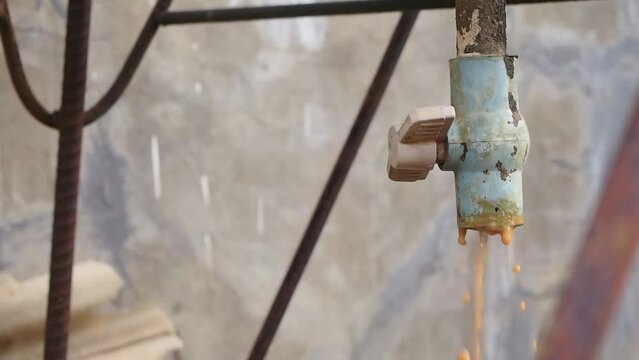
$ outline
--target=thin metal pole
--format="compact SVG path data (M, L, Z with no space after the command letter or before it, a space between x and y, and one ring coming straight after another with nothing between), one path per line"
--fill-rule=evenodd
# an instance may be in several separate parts
M292 297L306 267L323 228L351 167L373 117L383 96L418 15L418 11L410 11L403 13L397 25L361 107L335 165L326 184L313 214L275 298L268 314L256 339L248 360L262 360L266 355Z
M92 123L106 113L117 101L122 95L132 78L140 64L144 55L147 50L159 27L156 17L167 10L173 0L158 0L153 10L149 16L144 26L128 56L118 76L102 98L93 106L87 112L85 116L85 125Z
M11 80L19 98L27 110L36 120L49 127L55 128L53 118L49 112L42 106L33 93L29 85L25 74L13 28L8 4L5 0L0 0L0 35L2 42L5 57Z
M215 9L199 10L169 11L157 15L157 21L163 25L227 22L299 17L316 16L351 15L416 10L455 8L455 0L356 0L354 1L345 1L323 2L305 4L283 5ZM507 4L524 4L575 1L589 1L587 0L510 0Z
M324 16L360 14L425 9L437 9L454 7L454 0L356 0L350 1L323 2L303 4L246 7L199 10L173 11L160 14L157 19L163 25L218 22L241 21L264 19L289 18L311 16Z
M616 163L611 170L607 185L603 190L598 209L588 234L576 259L572 274L565 288L549 331L540 344L537 360L570 359L588 360L598 358L598 351L617 303L623 293L625 281L635 256L639 242L639 187L636 182L639 177L639 98L637 98L634 114L630 122L624 143L620 148Z
M89 36L90 28L91 0L70 0L68 5L66 43L60 116L56 182L49 285L44 354L44 360L66 360L67 353L73 265L77 212L77 203L79 182L84 111Z

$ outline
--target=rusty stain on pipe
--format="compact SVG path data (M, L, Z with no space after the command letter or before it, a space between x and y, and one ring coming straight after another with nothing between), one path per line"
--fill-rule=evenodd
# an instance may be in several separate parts
M86 84L91 5L91 0L70 0L68 6L61 108L59 114L59 133L53 226L48 300L45 337L44 360L65 360L67 353L71 291L77 212L77 204L79 184Z
M11 80L20 100L28 111L36 120L49 127L55 128L53 117L41 104L36 98L32 91L25 74L13 28L8 5L7 0L0 0L0 35L2 42L5 57Z
M550 328L540 345L537 360L572 359L586 360L597 358L597 353L615 308L623 293L626 278L633 261L639 241L639 187L636 182L639 177L639 97L624 142L619 151L615 166L610 171L610 176L602 194L594 220L578 255L571 275L565 287Z

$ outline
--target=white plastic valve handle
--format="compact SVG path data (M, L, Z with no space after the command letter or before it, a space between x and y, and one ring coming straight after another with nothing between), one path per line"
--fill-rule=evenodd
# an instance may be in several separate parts
M390 127L388 136L389 152L387 167L389 178L395 181L409 182L424 179L433 168L437 160L437 143L445 141L449 129L455 116L455 109L451 106L433 106L418 109L412 112L406 119L398 131L394 127Z

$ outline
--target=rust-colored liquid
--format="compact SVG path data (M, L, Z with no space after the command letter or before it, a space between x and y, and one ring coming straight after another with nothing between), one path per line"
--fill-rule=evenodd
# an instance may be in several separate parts
M472 352L463 347L458 354L457 360L481 360L482 356L481 349L481 339L484 302L484 296L483 292L485 265L488 249L488 233L484 232L479 232L480 242L480 247L474 261L473 273L472 298L470 293L466 292L462 294L462 300L464 304L469 304L474 298L473 309L472 346ZM499 233L503 244L507 245L511 243L512 230L510 227ZM467 232L466 228L458 228L459 234L458 241L460 245L466 245L466 241L465 237ZM521 266L518 264L512 267L513 274L517 274L521 272ZM523 313L526 309L526 302L522 300L519 304L519 310ZM537 342L533 340L532 345L533 351L536 350Z
M522 313L523 312L526 310L526 303L525 301L521 301L519 304L519 309Z
M465 228L458 228L458 243L462 246L467 244L465 237L467 232L467 229Z
M469 304L471 300L471 296L469 292L464 292L462 295L462 302L465 304Z
M480 232L480 234L493 235L500 235L502 243L505 245L509 245L512 240L513 226L505 226L503 227L485 227L469 228L472 230L476 230ZM458 227L458 243L461 245L466 245L466 241L465 237L467 233L468 228Z
M469 351L468 350L464 348L465 349L460 350L459 354L458 352L457 360L471 360Z
M521 266L519 265L515 265L512 270L513 273L516 274L520 273L521 271Z

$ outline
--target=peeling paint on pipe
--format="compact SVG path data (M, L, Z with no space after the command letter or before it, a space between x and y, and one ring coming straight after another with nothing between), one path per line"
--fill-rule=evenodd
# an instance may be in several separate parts
M506 0L455 0L456 15L457 37L457 53L459 57L465 56L482 55L505 55L507 46L506 33Z
M458 227L463 231L468 229L482 231L492 234L501 234L503 243L508 243L512 228L523 225L522 169L526 159L530 142L527 127L518 109L517 103L518 99L514 66L515 58L510 56L458 57L450 61L451 91L451 104L455 107L456 117L448 133L448 150L445 162L440 166L442 170L453 171L455 175L457 203Z

